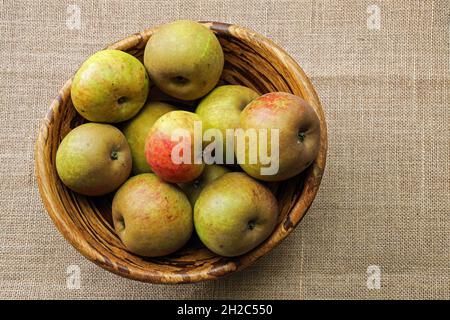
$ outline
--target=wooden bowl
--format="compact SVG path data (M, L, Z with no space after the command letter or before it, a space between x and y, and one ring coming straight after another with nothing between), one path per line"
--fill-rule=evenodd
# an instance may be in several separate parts
M227 258L215 255L204 247L195 237L181 250L169 256L158 258L144 258L127 252L113 229L111 217L111 196L91 198L74 193L64 186L57 175L55 164L56 151L63 137L71 130L84 121L77 113L73 107L70 96L71 80L68 80L52 103L40 131L35 147L35 162L38 185L43 202L50 216L61 233L84 256L98 265L121 276L141 281L156 283L188 283L219 278L245 268L279 244L297 225L312 203L318 190L325 167L327 146L327 129L323 110L312 84L300 67L285 51L263 36L239 26L215 22L201 22L216 33L223 47L226 61L222 79L225 83L246 85L262 93L273 91L283 91L290 92L304 98L314 107L320 119L321 127L320 151L313 164L300 175L289 180L271 186L280 204L279 222L272 235L250 253L234 258ZM150 29L130 36L108 47L125 51L142 59L145 45L156 29Z

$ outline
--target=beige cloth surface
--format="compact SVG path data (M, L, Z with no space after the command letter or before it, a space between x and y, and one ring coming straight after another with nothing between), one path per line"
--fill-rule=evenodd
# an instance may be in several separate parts
M448 0L401 1L361 0L335 1L304 0L264 1L163 0L157 1L21 1L0 0L0 278L0 298L135 298L154 299L259 298L290 299L315 298L450 298L450 156L449 145L450 107L449 42L450 4ZM165 286L140 283L118 277L90 263L67 243L52 224L41 203L34 174L33 147L39 125L51 100L65 81L89 55L114 41L151 26L182 18L223 21L246 26L269 37L282 46L300 63L315 85L326 113L329 132L329 148L326 171L319 194L307 215L296 230L278 247L247 270L218 281L188 285ZM81 288L72 290L67 288L67 267L78 264L81 271ZM381 289L368 289L367 284L367 268L371 265L379 266L381 273ZM71 3L80 6L81 29L68 29L66 21L72 14ZM368 28L368 7L374 4L380 9L380 29Z

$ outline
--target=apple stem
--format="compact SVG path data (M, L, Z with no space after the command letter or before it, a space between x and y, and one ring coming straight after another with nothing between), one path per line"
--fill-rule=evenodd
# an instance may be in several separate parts
M113 150L110 155L111 160L117 160L118 158L118 152L115 150Z

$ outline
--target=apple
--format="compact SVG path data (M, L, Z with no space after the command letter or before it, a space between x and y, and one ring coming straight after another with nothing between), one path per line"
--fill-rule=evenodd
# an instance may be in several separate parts
M246 144L245 153L245 163L240 164L243 170L252 177L262 180L269 181L281 181L292 177L300 173L312 163L317 155L320 145L320 124L318 116L312 107L304 100L299 97L289 93L281 92L272 92L264 95L254 100L245 107L240 116L240 125L243 130L252 129L267 129L269 132L267 141L268 145L268 151L273 153L275 146L272 146L271 137L273 129L279 129L279 146L278 150L279 154L279 167L276 173L270 174L262 174L262 168L268 166L261 163L260 158L255 164L251 164L249 160L249 153L252 149L249 142ZM259 138L257 142L258 151L261 148Z
M257 98L259 94L253 90L247 87L239 85L224 85L216 88L203 98L196 109L196 113L199 115L203 122L203 128L205 131L209 129L219 129L222 134L222 141L218 141L218 143L222 143L223 156L223 163L226 163L226 129L235 129L239 127L240 123L240 115L245 106L253 100Z
M218 82L222 72L224 63L224 55L220 44L214 33L202 24L193 21L185 20L181 20L163 25L157 29L147 42L144 54L144 63L151 79L161 90L170 95L182 100L194 100L207 94Z
M133 169L132 168L134 174L149 172L151 172L151 169L146 160L145 153L145 140L151 128L158 118L164 114L176 110L173 106L163 102L151 101L144 106L136 116L124 123L121 128L127 140L130 147L132 157Z
M127 120L131 118L138 113L146 101L149 89L149 80L145 68L139 60L133 56L120 50L103 50L94 54L85 61L76 73L73 80L71 88L71 96L73 104L77 111L85 118L91 121L96 122L116 123Z
M218 178L226 173L230 172L230 170L223 166L212 164L214 165L206 165L202 173L198 178L191 182L185 183L180 183L179 185L184 192L185 192L189 199L192 205L194 205L199 195L206 185Z
M147 161L153 172L166 181L177 183L192 181L199 177L204 168L204 164L202 160L201 142L199 151L194 149L194 127L196 121L201 127L201 119L194 113L186 111L177 110L165 114L158 119L151 128L146 140L145 153ZM196 139L202 139L200 131L200 136Z
M56 166L57 172L61 180L67 187L80 194L94 196L103 195L111 192L118 188L128 177L131 171L132 166L130 149L124 136L118 129L108 124L88 123L79 126L68 133L64 138L59 146L56 156Z
M231 257L244 254L255 248L271 234L276 225L278 214L278 208L277 201L273 194L264 186L244 173L240 172L227 173L208 184L203 190L196 201L194 209L194 225L199 238L206 247L215 253L224 256Z
M177 186L164 182L153 173L144 173L133 177L126 181L115 194L112 205L112 211L114 227L118 235L128 251L142 256L153 257L167 255L180 249L189 239L193 230L192 208L185 194Z

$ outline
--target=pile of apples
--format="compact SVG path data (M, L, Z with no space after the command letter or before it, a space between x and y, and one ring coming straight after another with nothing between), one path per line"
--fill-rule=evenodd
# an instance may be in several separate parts
M97 52L85 61L74 76L71 89L71 98L75 108L88 122L77 127L66 135L59 146L56 157L56 168L61 181L74 192L89 196L98 196L115 192L112 204L114 228L127 250L140 256L155 257L171 254L185 245L195 231L204 245L217 254L230 257L244 254L257 246L269 236L276 226L279 210L276 198L267 187L264 181L281 181L299 174L313 162L319 149L320 133L319 120L313 108L300 98L288 93L274 92L261 95L250 88L238 85L218 85L224 66L224 56L220 43L213 32L198 22L182 20L161 26L150 38L145 49L143 63L133 56L120 50L105 50ZM193 159L196 149L194 141L195 123L201 123L202 130L217 129L225 136L228 129L259 129L278 130L277 153L278 171L265 176L260 169L269 166L260 159L232 165L206 164ZM173 162L173 152L179 141L173 139L175 131L181 129L191 135L191 162ZM189 110L163 101L155 101L149 91L153 86L176 101L188 101L194 106ZM235 159L224 140L215 142L222 145L223 159ZM261 150L260 140L255 140L256 145L246 146L243 151L246 158L251 149ZM199 153L204 153L208 147L202 140ZM276 146L269 143L268 150Z

